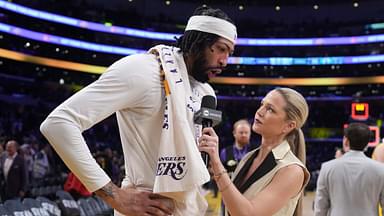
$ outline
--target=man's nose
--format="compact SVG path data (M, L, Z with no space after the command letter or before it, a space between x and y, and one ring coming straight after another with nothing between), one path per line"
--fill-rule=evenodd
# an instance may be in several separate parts
M228 54L224 54L226 55L224 56L219 59L219 63L220 67L226 67L227 65L229 55Z

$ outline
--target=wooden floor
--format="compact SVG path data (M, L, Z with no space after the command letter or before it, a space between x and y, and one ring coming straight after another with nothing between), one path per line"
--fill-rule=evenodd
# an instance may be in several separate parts
M215 198L211 192L207 192L206 196L205 196L208 202L208 210L205 216L219 216L220 214L220 203L221 197L220 192L218 196L218 197ZM307 192L304 197L303 204L303 216L312 216L313 214L312 206L313 206L314 197L315 193L313 192Z
M315 192L306 192L306 193L303 200L303 216L312 216L313 214L313 207L315 195Z

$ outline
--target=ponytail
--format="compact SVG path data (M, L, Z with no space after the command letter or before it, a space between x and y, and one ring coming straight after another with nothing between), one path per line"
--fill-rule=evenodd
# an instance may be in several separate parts
M301 128L304 124L307 119L309 110L308 109L308 105L305 99L301 94L294 90L289 88L278 88L277 91L281 93L287 103L285 110L287 115L287 120L296 121L296 128L291 131L285 138L287 140L294 155L305 165L306 161L306 152L304 136ZM293 215L296 216L302 216L303 214L302 207L303 191L302 191L299 198L295 211ZM304 174L307 175L306 169L304 167ZM308 175L306 179L310 178Z
M305 141L303 133L301 129L300 128L296 128L288 134L286 138L290 146L291 150L298 159L305 165L306 161L306 156Z
M286 138L290 146L291 150L298 159L305 165L306 159L305 139L302 131L301 128L296 128L288 134ZM293 215L294 216L302 216L303 214L302 202L303 200L303 193L302 191L300 197L298 200L295 211Z

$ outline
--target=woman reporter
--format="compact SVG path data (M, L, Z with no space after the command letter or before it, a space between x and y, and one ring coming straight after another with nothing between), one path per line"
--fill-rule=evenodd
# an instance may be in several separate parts
M214 177L219 189L222 193L222 198L227 210L226 214L233 216L260 215L301 215L301 205L299 205L304 188L308 182L309 178L309 173L305 166L305 145L304 138L301 128L307 119L308 113L308 106L305 100L301 94L294 90L289 88L278 88L269 92L262 101L260 106L256 112L252 129L256 133L260 134L262 138L260 147L248 153L240 162L231 180L219 158L218 137L212 128L206 128L202 131L204 135L199 138L199 150L207 152L210 157L210 164Z

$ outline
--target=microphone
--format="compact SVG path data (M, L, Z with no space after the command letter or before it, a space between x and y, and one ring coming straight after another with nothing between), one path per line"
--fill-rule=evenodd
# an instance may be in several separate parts
M195 113L194 118L194 122L197 124L201 124L203 128L210 127L212 127L220 123L222 118L222 112L217 110L216 109L216 100L214 96L210 95L205 95L207 96L203 96L200 110ZM202 152L201 154L204 162L208 168L209 165L209 156L206 152Z

